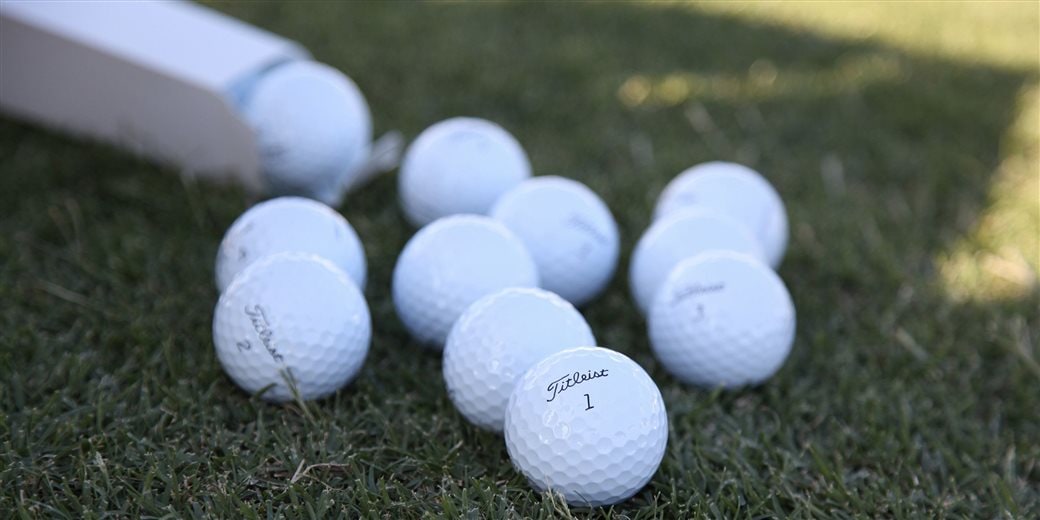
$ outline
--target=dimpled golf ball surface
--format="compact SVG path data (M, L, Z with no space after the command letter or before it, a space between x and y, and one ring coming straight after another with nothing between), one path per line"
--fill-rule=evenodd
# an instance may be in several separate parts
M539 280L536 266L525 246L517 237L500 223L487 217L474 215L457 215L440 219L421 229L411 238L398 258L393 274L392 297L399 318L414 339L431 348L441 350L452 326L467 307L485 295L510 287L538 287Z
M631 497L651 479L662 460L667 442L668 428L666 409L657 386L640 366L622 354L600 347L583 347L559 352L537 363L522 376L511 396L507 407L504 432L508 453L514 465L538 491L550 490L561 493L569 504L576 506L597 506L613 504Z
M746 226L759 241L769 264L775 268L782 262L788 239L788 222L785 208L781 198L773 186L758 172L740 164L725 162L708 162L690 168L681 173L666 186L659 198L655 210L655 218L660 218L692 206L702 206L712 208L725 214Z
M399 198L406 218L415 226L422 226L439 218L455 214L486 214L496 200L504 193L531 175L530 163L522 147L513 136L497 124L478 118L457 117L439 122L424 130L407 150L399 173Z
M758 243L745 227L719 212L707 209L687 209L676 214L655 221L639 240L632 254L629 277L631 291L639 308L644 314L648 312L657 291L672 269L683 260L709 250L730 250L751 255L765 261L764 253Z
M516 381L530 366L553 353L570 348L596 345L592 331L582 315L569 303L551 292L530 288L510 288L484 297L469 307L454 325L446 343L443 360L443 372L449 396L462 415L473 424L494 431L502 431L506 405Z
M312 61L295 61L275 67L260 77L244 101L243 114L254 131L260 153L262 170L271 193L301 195L331 203L337 201L348 176L368 157L372 138L371 117L365 99L354 82L334 68Z
M525 181L502 196L491 209L490 216L501 221L525 243L538 266L542 287L559 295L576 305L582 305L600 293L610 280L616 268L619 251L619 238L617 226L608 208L596 194L579 182L555 176L543 176Z
M240 273L221 296L215 310L213 333L217 356L225 371L238 386L251 394L268 387L261 397L268 401L283 402L295 399L290 385L294 385L303 400L316 399L329 395L354 379L361 368L368 351L371 335L370 315L363 297L349 277L325 259L305 253L279 253L255 262Z
M772 376L782 365L790 352L795 332L795 310L787 289L777 274L753 258L729 252L712 252L684 261L672 272L657 297L649 316L648 325L653 351L664 367L678 378L688 383L705 387L737 387L761 383Z
M216 281L218 289L222 291L229 285L236 274L255 261L268 255L281 252L303 252L316 254L330 261L349 275L359 288L363 288L366 280L366 262L362 244L353 228L339 213L319 202L299 197L282 197L257 204L241 215L227 231L220 245L216 261Z

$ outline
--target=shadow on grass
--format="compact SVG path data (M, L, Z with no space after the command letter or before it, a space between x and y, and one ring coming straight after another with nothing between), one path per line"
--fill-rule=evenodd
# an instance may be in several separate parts
M825 514L841 509L879 517L918 512L986 516L1037 508L1036 378L1027 362L1038 325L1036 293L986 304L953 302L936 281L935 260L973 227L983 209L1019 93L1037 74L915 55L868 41L846 41L675 7L649 8L627 5L436 6L428 5L233 3L220 8L306 44L319 59L347 71L367 94L379 130L398 128L413 136L437 119L471 114L499 121L523 142L539 174L565 174L587 183L603 196L619 219L627 252L649 221L654 197L674 174L699 161L736 159L765 173L785 198L793 227L788 256L780 271L799 306L799 334L793 355L776 379L759 389L727 394L701 392L680 386L651 358L642 321L627 295L624 262L609 292L585 311L601 343L632 355L658 379L670 408L673 437L663 467L650 486L618 510L654 514ZM201 500L213 515L270 507L299 512L300 501L314 505L330 496L353 511L404 514L416 507L551 514L554 504L531 493L510 468L499 438L475 430L457 416L442 390L439 359L418 352L395 319L388 286L396 255L412 232L396 209L395 178L382 178L341 207L365 242L370 266L369 298L376 330L364 375L352 387L317 407L313 419L247 400L221 373L211 348L212 259L222 232L248 202L236 189L183 183L171 173L113 151L3 120L0 124L0 296L6 304L0 366L11 378L0 398L6 418L3 501L31 510L33 495L65 512L89 502L89 509L186 510ZM284 481L302 461L344 463L291 486ZM162 484L146 474L174 464ZM155 489L144 498L136 494L144 481ZM94 454L106 462L102 476Z

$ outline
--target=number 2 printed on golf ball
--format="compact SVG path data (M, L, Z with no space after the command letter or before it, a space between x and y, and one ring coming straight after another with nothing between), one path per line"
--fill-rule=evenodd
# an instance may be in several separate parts
M280 364L284 364L284 357L273 344L274 331L272 330L263 308L260 304L254 304L245 306L244 312L250 321L256 334L256 338L260 341L270 356L272 360ZM247 337L236 342L239 351L247 351L252 349L252 345Z

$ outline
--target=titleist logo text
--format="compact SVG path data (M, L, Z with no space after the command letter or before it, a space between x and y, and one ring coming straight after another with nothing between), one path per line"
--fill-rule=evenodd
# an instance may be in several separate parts
M283 363L284 359L283 355L279 353L273 342L273 337L274 333L270 326L263 309L259 304L251 306L246 306L244 312L250 319L257 336L269 354L276 362ZM247 340L238 343L238 347L243 350L248 350L252 347Z
M673 293L672 302L673 304L681 302L687 298L699 295L723 291L725 288L725 282L719 282L717 283L704 285L696 283L682 288Z
M584 373L576 372L562 376L549 384L546 389L550 396L545 402L552 402L558 395L571 388L596 378L604 377L608 377L608 369L600 370L589 370Z
M609 240L607 236L584 218L577 214L573 214L566 222L566 224L578 230L601 244L605 244L609 242Z

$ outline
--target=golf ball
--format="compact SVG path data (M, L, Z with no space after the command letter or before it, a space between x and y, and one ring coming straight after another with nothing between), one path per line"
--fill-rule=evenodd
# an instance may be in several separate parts
M356 85L337 69L312 61L293 61L275 67L258 78L251 91L246 94L242 109L245 118L254 131L260 152L261 167L271 193L301 195L331 203L337 201L349 177L368 156L372 139L371 117L365 99Z
M536 364L523 375L510 397L505 416L505 441L512 463L538 491L552 490L561 494L569 504L576 506L599 506L613 504L629 498L645 486L655 473L664 455L668 436L668 421L665 406L657 386L640 366L622 354L600 347L581 347L556 353Z
M249 393L263 392L260 397L271 402L285 402L298 397L307 400L325 397L353 380L361 368L368 351L371 335L370 315L365 301L353 282L344 272L323 258L307 253L278 253L255 262L240 273L222 294L215 309L213 335L217 356L225 371L236 384Z
M598 295L609 282L616 268L619 251L619 236L616 223L608 208L596 194L579 182L555 176L543 176L525 181L503 195L491 209L490 216L501 221L525 243L538 266L542 287L559 295L576 305L582 305Z
M363 289L366 281L366 262L362 244L353 228L339 213L319 202L299 197L282 197L257 204L238 217L226 233L219 247L215 267L217 288L222 292L229 285L236 274L255 261L268 255L281 252L303 252L316 254L330 261L349 275L358 287Z
M681 173L667 185L659 197L655 210L655 218L660 218L690 206L704 206L718 210L746 226L759 241L769 264L775 268L782 262L788 239L788 222L785 207L777 191L761 174L743 165L727 162L708 162L691 167Z
M648 319L649 334L654 353L666 369L682 381L699 386L731 388L761 383L772 376L782 365L790 352L795 333L795 309L787 289L777 274L757 260L746 255L720 251L706 253L684 261L673 270L656 297Z
M392 297L399 318L415 340L437 350L441 350L452 326L467 307L485 295L510 287L537 287L539 282L536 265L522 242L500 223L487 217L474 215L457 215L440 219L421 229L406 244L395 265L392 283Z
M674 267L683 260L709 250L720 249L746 253L765 261L764 255L759 244L746 228L734 220L718 212L706 209L687 209L654 222L639 240L632 254L629 277L631 291L638 306L644 314L648 312L658 289Z
M399 197L406 218L417 227L442 217L455 214L486 214L499 196L531 175L530 163L523 149L514 137L497 124L478 118L457 117L436 123L422 132L406 151L399 173Z
M517 380L530 366L553 353L570 348L596 345L592 331L580 313L569 303L551 292L533 288L509 288L482 298L469 307L456 322L450 333L444 350L443 371L449 397L465 418L477 426L498 432L502 431L506 404Z

